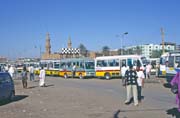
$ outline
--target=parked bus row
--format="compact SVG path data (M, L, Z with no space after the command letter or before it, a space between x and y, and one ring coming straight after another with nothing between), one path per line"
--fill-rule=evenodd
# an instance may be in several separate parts
M138 65L141 69L142 70L144 70L144 65L145 65L147 61L145 57L137 55L120 55L116 56L106 56L98 57L94 59L86 58L72 58L56 60L41 60L38 68L35 69L35 74L39 74L40 68L42 65L46 71L46 75L51 76L58 76L66 78L72 77L73 75L73 71L72 73L73 67L74 65L76 69L75 71L76 71L74 76L78 78L82 78L95 77L108 79L121 76L121 69L122 65L126 65L128 69L129 64L130 65L133 65L135 69Z

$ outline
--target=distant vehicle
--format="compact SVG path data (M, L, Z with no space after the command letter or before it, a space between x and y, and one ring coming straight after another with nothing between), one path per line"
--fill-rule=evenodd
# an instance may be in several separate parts
M168 63L169 59L169 53L168 52L166 53L162 55L161 54L159 65L158 70L157 74L158 72L158 76L160 76L165 77L166 75L166 67Z
M133 65L133 66L135 69L138 65L143 72L144 70L144 65L146 65L147 61L148 60L144 57L139 55L118 55L116 56L108 56L96 57L95 60L95 65L96 77L108 79L115 77L120 77L121 75L120 71L123 64L124 64L128 67L130 66L128 65Z
M47 76L59 76L60 61L61 60L56 60L58 59L54 60L40 60L40 64L39 65L35 67L35 74L37 74L37 76L40 72L41 67L44 67L45 71Z
M74 64L76 67L75 77L77 77L81 79L87 77L93 77L95 76L94 63L94 59L86 58L68 58L66 59L61 59L60 61L60 65L59 76L61 76L65 78L72 77L72 70Z
M157 77L158 75L158 70L159 72L158 67L160 59L158 58L149 58L150 63L152 67L151 70L151 74L156 74Z
M8 99L9 100L13 100L15 95L15 92L14 83L9 73L5 72L0 72L0 100L4 100Z
M17 64L16 66L17 72L20 72L18 73L22 72L24 65L22 64Z
M174 76L177 72L180 72L180 52L171 52L168 57L168 63L166 69L166 78L167 82L170 82Z

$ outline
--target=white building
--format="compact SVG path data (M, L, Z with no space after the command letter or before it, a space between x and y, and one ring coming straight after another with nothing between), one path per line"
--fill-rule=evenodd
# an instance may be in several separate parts
M141 54L149 58L151 57L153 51L155 50L159 51L162 50L162 44L158 45L159 44L143 44L145 45L140 45L134 46L126 47L126 51L128 49L136 50L137 46L138 47L142 50ZM174 51L175 49L175 44L173 43L165 42L164 45L164 49L167 51Z

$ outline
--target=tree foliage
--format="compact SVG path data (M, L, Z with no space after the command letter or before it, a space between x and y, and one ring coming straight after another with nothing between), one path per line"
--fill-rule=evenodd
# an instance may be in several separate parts
M83 44L80 44L78 48L80 49L80 54L85 57L87 56L87 52L88 52L86 48Z
M109 56L110 50L111 49L107 46L103 46L102 51L103 55L105 56Z
M151 55L149 56L152 58L160 58L160 57L162 54L162 50L153 50Z

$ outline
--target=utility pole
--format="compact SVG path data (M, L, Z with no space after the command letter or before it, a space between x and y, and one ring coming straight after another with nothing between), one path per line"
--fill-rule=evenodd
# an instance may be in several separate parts
M164 32L163 28L161 28L161 32L162 44L162 49L163 53L162 51L163 55L165 53L164 44Z

